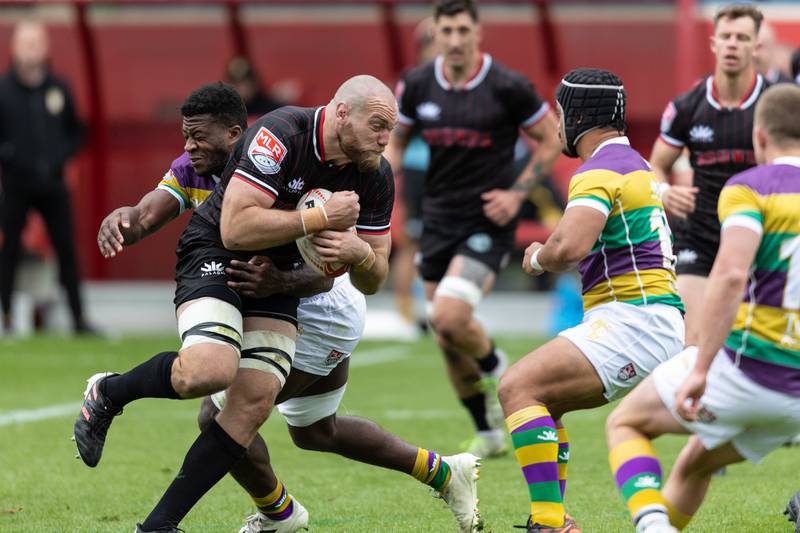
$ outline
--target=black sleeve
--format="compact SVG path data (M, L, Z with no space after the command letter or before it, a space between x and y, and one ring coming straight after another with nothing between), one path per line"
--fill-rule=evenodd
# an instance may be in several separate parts
M297 154L292 153L289 142L294 133L288 121L274 113L270 113L260 119L247 130L242 147L242 153L231 177L240 179L255 187L273 198L277 198L283 185L290 162Z
M83 144L84 136L84 126L77 115L73 98L69 86L62 81L59 85L64 95L65 102L63 114L63 143L62 164L75 155Z
M660 138L666 143L676 148L681 148L685 146L688 140L688 133L690 118L690 112L688 108L686 95L683 95L668 103L662 114L660 126Z
M523 75L514 72L509 75L508 83L503 85L503 92L501 100L505 103L514 122L524 129L531 127L545 117L550 105L541 98L530 81Z
M356 229L358 233L365 234L380 235L388 233L391 228L391 220L395 193L394 188L394 180L391 168L386 160L382 158L380 171L375 172L371 179L362 180L363 185L360 190L356 191L359 195L360 210L359 217L356 223Z

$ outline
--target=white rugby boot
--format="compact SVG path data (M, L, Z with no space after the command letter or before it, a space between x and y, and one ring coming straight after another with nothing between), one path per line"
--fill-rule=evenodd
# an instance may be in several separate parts
M447 504L454 516L458 525L460 533L471 533L483 530L483 526L478 509L477 482L479 476L480 458L468 453L463 453L452 456L443 456L442 460L449 466L451 473L450 481L442 492L434 491L434 495L444 500Z
M309 518L308 512L297 499L293 497L293 510L290 516L283 520L272 520L259 512L246 518L246 524L239 530L239 533L294 533L301 530L307 530Z

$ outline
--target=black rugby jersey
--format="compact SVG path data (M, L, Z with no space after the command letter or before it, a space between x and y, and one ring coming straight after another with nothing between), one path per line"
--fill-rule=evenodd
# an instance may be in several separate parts
M512 171L514 147L520 128L528 128L545 117L550 106L538 96L530 81L522 75L496 62L487 54L483 54L480 66L475 76L460 89L455 88L446 80L443 57L439 56L432 63L410 70L398 84L397 93L401 124L419 132L430 148L430 163L426 176L423 204L423 218L429 223L487 223L482 210L484 202L480 197L482 193L496 188L507 189L513 184L515 177Z
M737 107L724 107L717 99L713 76L706 78L689 91L679 96L668 104L661 118L661 139L668 144L677 148L688 147L690 155L690 163L694 173L694 185L699 188L695 211L689 215L687 230L701 238L718 243L720 228L717 210L718 197L723 186L730 177L755 165L755 159L752 142L752 132L755 104L768 85L759 73L754 78L750 89Z
M301 196L313 188L324 188L333 192L351 190L359 195L360 212L356 225L357 232L363 234L385 234L389 232L394 198L394 182L390 165L383 157L378 171L361 173L353 163L337 167L325 161L325 150L322 134L326 108L283 107L260 118L248 129L229 160L220 182L206 201L196 209L194 217L198 217L214 228L219 240L219 223L224 191L231 179L240 179L254 187L253 194L267 194L275 200L272 208L294 210ZM294 242L258 252L248 252L248 255L265 255L271 258L279 268L287 268L300 257Z

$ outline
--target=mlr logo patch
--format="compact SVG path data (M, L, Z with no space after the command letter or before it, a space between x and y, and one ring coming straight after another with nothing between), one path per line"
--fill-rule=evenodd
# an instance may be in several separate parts
M339 350L332 349L326 359L325 362L326 365L331 366L335 365L339 363L343 357L347 355L345 352L337 351Z
M282 162L286 156L287 150L284 144L280 141L278 137L265 127L262 126L258 131L248 147L248 156L258 169L265 174L275 174L280 171Z

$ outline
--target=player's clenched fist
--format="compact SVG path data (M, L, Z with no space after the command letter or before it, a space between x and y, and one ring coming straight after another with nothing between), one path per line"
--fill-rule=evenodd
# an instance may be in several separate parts
M332 194L329 200L325 203L324 208L327 216L328 228L338 230L346 230L355 225L359 215L360 208L358 195L352 191L339 191Z
M538 250L540 250L544 245L538 242L534 242L526 248L522 264L523 270L528 274L534 276L540 276L544 271L540 268L535 268L534 264L538 265L538 261L537 263L532 262L531 259Z
M131 244L137 240L137 231L138 225L132 223L132 221L138 221L138 210L134 207L121 207L111 212L102 222L99 230L97 240L100 252L106 258L113 257L118 253L122 251L124 244Z

